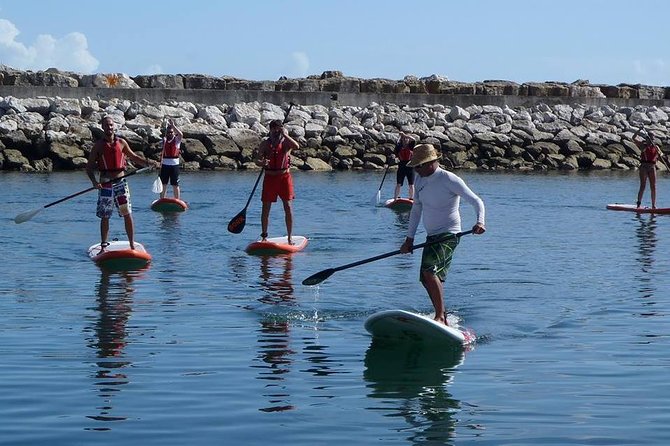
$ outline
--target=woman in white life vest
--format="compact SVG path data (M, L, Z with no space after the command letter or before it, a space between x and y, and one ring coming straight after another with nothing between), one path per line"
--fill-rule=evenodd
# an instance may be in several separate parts
M174 198L180 199L179 175L180 173L179 163L180 157L180 150L183 134L175 125L173 121L169 118L165 136L162 141L161 165L160 177L163 187L159 198L165 198L168 181L173 189Z

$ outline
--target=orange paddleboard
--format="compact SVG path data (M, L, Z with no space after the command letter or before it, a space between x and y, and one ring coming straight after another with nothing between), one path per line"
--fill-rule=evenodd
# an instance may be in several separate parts
M151 209L157 212L182 212L188 208L187 203L179 199L166 197L153 201L151 205Z
M308 245L308 238L301 236L292 236L292 244L288 244L288 239L286 235L282 237L268 238L264 241L256 241L249 244L245 250L248 254L257 255L270 255L289 254L301 251Z
M399 198L397 199L390 199L385 202L385 207L392 209L396 211L410 211L413 204L413 200L406 198Z
M99 266L106 269L127 270L141 269L147 266L150 262L152 257L146 250L143 245L137 242L134 243L135 249L131 251L129 241L112 241L102 250L99 243L88 248L88 256Z

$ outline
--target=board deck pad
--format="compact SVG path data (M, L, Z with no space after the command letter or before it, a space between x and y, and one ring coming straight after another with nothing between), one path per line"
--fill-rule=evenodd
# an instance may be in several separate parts
M670 208L656 208L654 209L646 206L638 207L632 204L622 204L617 203L613 204L609 204L605 207L609 210L634 212L636 213L655 214L670 214Z
M308 245L308 239L303 236L292 236L292 244L288 244L288 237L286 236L280 237L268 238L264 241L256 241L251 243L246 247L245 251L250 254L255 255L272 255L289 254L301 251Z
M403 310L385 310L371 315L365 322L365 328L374 338L383 339L407 340L421 342L431 342L463 347L475 342L476 336L471 330L460 327L453 318L449 318L449 327L434 320L432 315L423 315Z
M152 202L151 207L152 210L158 212L182 212L186 210L188 206L185 201L176 198L166 197L164 198L160 198Z
M135 242L135 250L130 250L130 242L116 240L110 242L102 251L100 243L93 245L88 248L88 257L92 260L99 266L107 269L124 270L142 269L148 265L152 258L141 243Z
M391 199L387 200L384 204L385 207L398 211L410 211L414 201L407 198L399 198L397 199Z

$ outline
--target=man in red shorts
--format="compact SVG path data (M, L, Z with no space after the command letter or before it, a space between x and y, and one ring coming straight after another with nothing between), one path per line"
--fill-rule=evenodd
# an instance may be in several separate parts
M290 151L298 148L299 144L292 138L288 134L280 120L272 120L270 124L270 136L259 145L259 158L265 170L265 175L263 183L261 224L262 228L261 239L265 240L268 236L269 215L272 204L277 201L277 197L281 198L284 207L286 228L287 229L288 243L292 243L291 237L293 221L291 201L295 198L292 177L290 171Z

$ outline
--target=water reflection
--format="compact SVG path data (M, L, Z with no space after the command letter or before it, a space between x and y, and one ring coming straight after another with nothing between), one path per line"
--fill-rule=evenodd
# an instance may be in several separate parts
M113 397L121 391L123 386L130 382L126 372L131 364L124 356L124 349L127 343L127 323L132 311L133 281L143 272L133 271L111 271L103 269L95 290L97 298L96 303L97 319L90 328L92 335L87 339L89 347L95 350L97 359L96 363L97 367L92 376L99 396L103 402L96 409L99 413L87 417L94 420L105 422L127 420L126 416L114 415L113 406ZM111 430L109 426L92 428L92 430Z
M460 365L464 358L464 352L460 350L438 349L423 343L408 342L404 343L384 343L374 340L366 352L364 377L370 392L367 397L382 400L374 403L372 410L384 410L388 417L403 417L409 426L407 439L414 444L448 444L455 429L455 420L452 415L460 409L460 402L452 397L448 390L454 376L454 369Z
M263 395L269 400L270 406L258 409L264 412L278 412L290 410L295 408L290 402L290 394L286 388L285 375L289 373L292 362L292 357L295 353L290 346L289 320L278 312L266 317L261 322L258 341L259 347L257 360L262 364L254 367L260 367L258 379L266 381L265 389ZM258 300L266 304L282 306L294 304L294 290L292 278L292 257L288 256L260 256L260 270L259 283L263 294Z
M656 233L657 224L655 215L650 214L648 215L635 215L639 225L636 230L636 236L638 241L637 254L636 259L640 266L640 273L638 277L640 284L639 290L641 297L646 299L653 298L656 291L654 272L654 259L656 247L658 243L658 239ZM650 302L651 306L655 303Z

